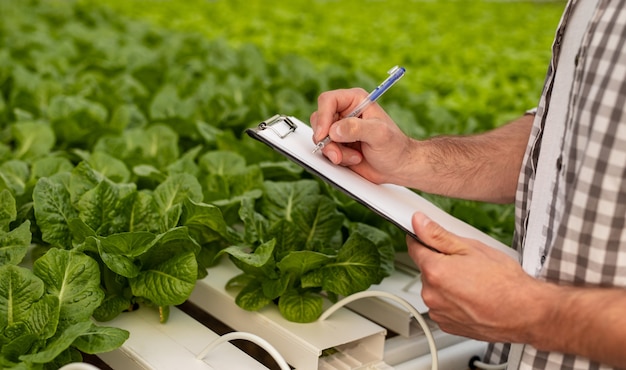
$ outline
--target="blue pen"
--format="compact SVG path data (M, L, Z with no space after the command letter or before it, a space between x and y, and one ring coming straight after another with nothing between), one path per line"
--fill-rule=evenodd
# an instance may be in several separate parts
M395 66L388 71L389 77L385 80L375 89L348 115L344 118L353 117L359 117L365 109L371 104L373 103L405 74L405 68L397 66ZM315 153L325 147L331 140L329 136L327 136L318 143L312 153Z

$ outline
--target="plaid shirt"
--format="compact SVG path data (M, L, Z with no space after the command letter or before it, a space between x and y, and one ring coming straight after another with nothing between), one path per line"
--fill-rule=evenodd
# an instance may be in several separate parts
M542 207L548 214L548 223L544 225L545 245L539 246L542 253L538 278L563 285L573 285L626 287L626 0L600 0L588 24L575 60L574 74L561 141L560 155L553 168L556 173L556 181L550 189L533 189L544 130L551 123L546 121L560 50L560 42L576 0L570 0L566 7L553 44L553 55L519 180L516 201L516 215L517 221L514 247L524 252L530 207L535 193L551 191L550 202ZM510 363L508 369L611 369L579 356L539 351L529 345L524 345L520 363ZM484 359L492 363L506 362L510 349L508 345L491 345Z

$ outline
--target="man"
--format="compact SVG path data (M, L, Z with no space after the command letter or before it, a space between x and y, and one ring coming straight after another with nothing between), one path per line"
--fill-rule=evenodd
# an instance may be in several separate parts
M332 141L322 151L332 162L346 166L375 183L393 183L446 196L493 202L516 202L516 231L513 245L520 253L522 264L476 241L458 237L416 212L411 223L417 236L440 254L407 237L408 251L422 272L424 301L430 307L430 316L445 331L486 341L514 344L490 346L485 360L494 363L508 361L508 369L595 369L626 368L626 44L626 0L570 0L566 7L553 44L553 55L538 109L492 131L465 137L437 137L421 141L406 137L379 105L373 104L358 118L341 119L367 95L360 89L330 91L319 95L318 110L310 116L316 143L329 134Z

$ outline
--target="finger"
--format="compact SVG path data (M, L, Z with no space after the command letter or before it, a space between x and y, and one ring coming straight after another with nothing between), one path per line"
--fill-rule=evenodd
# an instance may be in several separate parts
M339 143L348 143L363 142L376 145L387 140L387 130L384 130L385 126L384 123L377 119L365 119L352 117L339 120L333 124L329 131L329 135L332 141Z
M358 104L360 100L367 96L366 90L355 88L357 89L342 89L325 92L319 95L318 100L318 107L315 128L316 129L314 137L316 142L321 140L328 135L330 126L341 116L345 115L347 111Z
M412 223L416 236L426 245L442 253L450 255L464 253L467 249L466 244L456 235L448 231L422 213L417 211L412 218Z
M334 164L339 164L342 160L342 154L337 144L330 142L322 149L322 153Z
M358 164L362 162L363 156L359 149L357 144L355 142L355 148L350 145L340 145L336 143L331 142L323 148L323 152L334 164L338 164L344 166L353 166Z
M317 123L317 117L318 113L319 112L315 111L310 115L309 123L310 121L310 125L314 132L316 131Z
M427 261L434 257L439 257L442 255L427 247L412 235L407 234L406 238L407 248L409 255L418 267L419 270L423 270L423 265L427 263Z
M310 119L310 125L313 131L313 139L314 143L317 143L324 139L328 135L328 131L330 127L330 125L339 119L339 114L334 114L330 120L324 119L323 115L320 111L316 111L311 114Z

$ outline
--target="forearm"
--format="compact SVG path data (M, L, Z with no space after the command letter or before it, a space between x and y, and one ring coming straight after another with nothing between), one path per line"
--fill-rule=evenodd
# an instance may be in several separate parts
M550 304L544 307L545 319L536 330L531 342L537 349L542 350L578 354L599 362L621 368L626 368L626 353L623 348L626 341L626 290L619 288L590 288L562 287L550 286L551 292L547 292Z
M533 121L533 116L526 115L506 125L485 133L467 136L436 137L423 141L413 141L409 163L412 168L402 171L409 176L396 180L403 185L431 193L460 198L501 203L506 203L514 200L518 177Z

